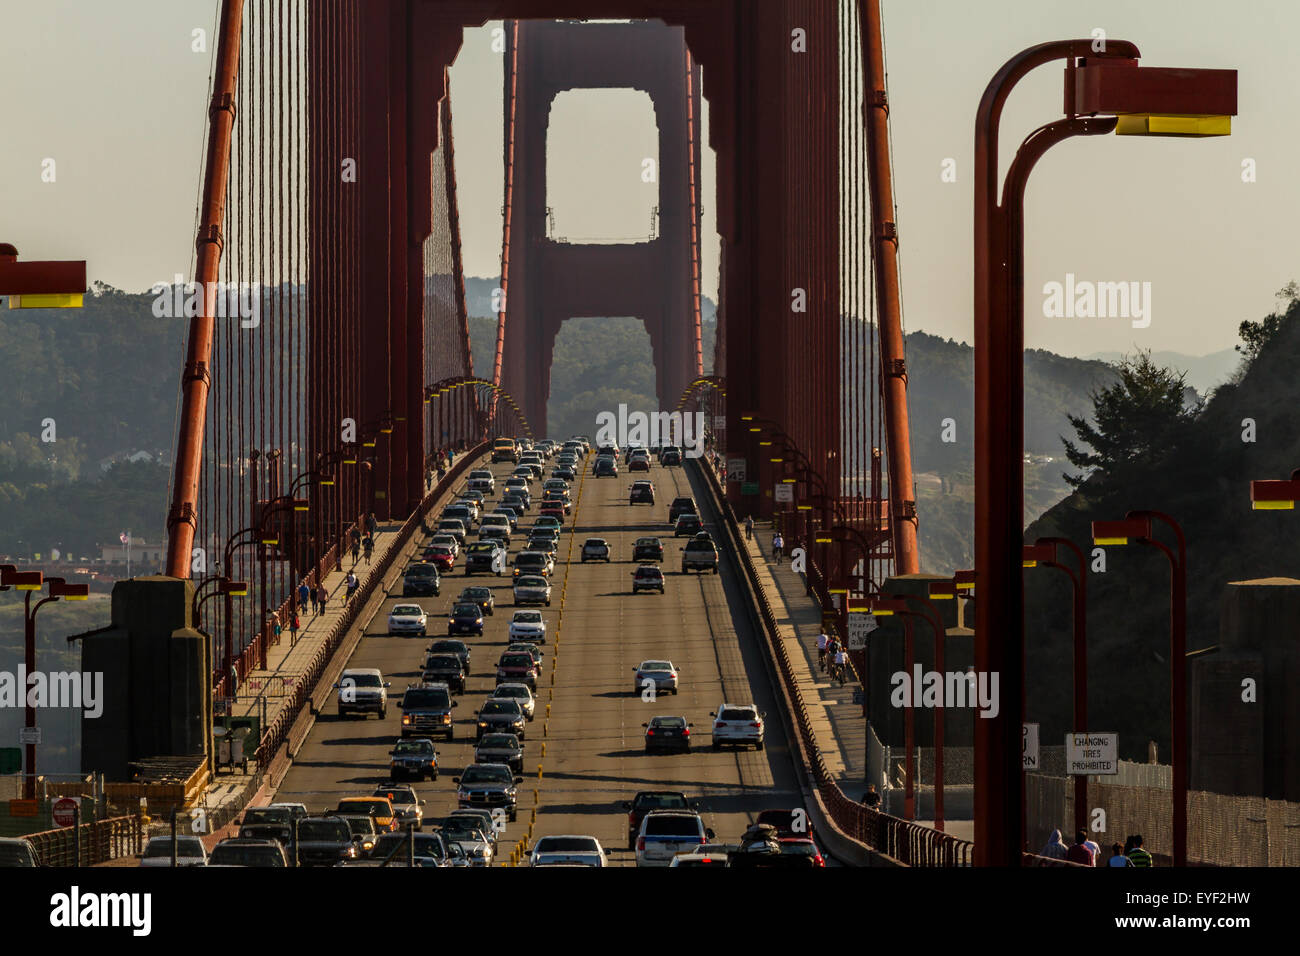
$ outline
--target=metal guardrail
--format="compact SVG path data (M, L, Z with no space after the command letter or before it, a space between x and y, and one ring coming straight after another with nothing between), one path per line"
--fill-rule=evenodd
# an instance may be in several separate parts
M871 849L911 866L966 867L972 864L973 844L936 830L869 808L847 796L830 773L815 737L808 711L797 682L792 663L780 638L776 619L741 534L740 525L711 464L705 461L701 469L712 492L724 526L754 595L771 659L796 732L792 743L822 798L835 825L848 835Z
M42 866L57 867L88 866L119 858L139 855L143 849L143 826L139 815L129 815L88 822L76 827L63 828L31 834L25 837L32 845Z

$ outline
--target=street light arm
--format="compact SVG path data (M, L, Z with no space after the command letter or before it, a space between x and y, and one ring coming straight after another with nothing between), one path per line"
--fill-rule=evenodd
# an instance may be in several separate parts
M1177 568L1185 569L1186 550L1185 537L1183 532L1177 521L1167 514L1154 510L1139 510L1126 513L1126 519L1137 518L1153 519L1158 520L1166 525L1174 532L1177 543ZM1174 561L1172 554L1169 549L1165 549L1172 565Z

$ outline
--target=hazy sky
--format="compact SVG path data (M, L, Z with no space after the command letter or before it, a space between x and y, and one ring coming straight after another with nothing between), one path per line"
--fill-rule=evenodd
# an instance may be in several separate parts
M1238 323L1269 312L1275 290L1299 275L1291 232L1300 212L1300 183L1289 169L1300 148L1300 64L1293 41L1300 33L1300 2L1261 0L1232 5L1206 0L988 0L885 0L885 20L906 326L971 341L972 119L982 89L998 66L1019 49L1043 40L1089 35L1095 27L1138 44L1146 65L1240 69L1239 110L1231 137L1202 140L1101 137L1061 143L1039 163L1029 187L1027 222L1027 344L1073 355L1139 346L1201 354L1233 345ZM0 88L5 90L0 158L0 239L16 244L25 258L87 258L90 276L136 292L190 266L217 0L0 0ZM558 99L552 116L550 195L558 234L574 239L646 236L656 190L640 180L641 159L658 155L648 98L629 91L570 94ZM499 272L501 183L501 57L491 50L490 28L469 32L452 74L458 181L467 272L487 276ZM1151 325L1137 330L1125 319L1044 318L1042 286L1069 273L1081 280L1151 282ZM1023 80L1004 113L1002 151L1006 163L1025 132L1061 114L1061 69L1048 65ZM713 235L713 157L707 153L703 192L707 239ZM716 291L717 251L715 238L705 244L705 292ZM208 53L191 53L192 30L208 29ZM957 183L941 182L941 165L956 160ZM45 158L57 162L55 183L40 181ZM1256 163L1257 182L1242 183L1242 160Z

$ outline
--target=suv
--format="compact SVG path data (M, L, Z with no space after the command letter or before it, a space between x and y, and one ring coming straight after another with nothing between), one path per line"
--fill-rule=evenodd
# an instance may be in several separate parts
M515 822L517 815L517 785L523 782L523 776L514 776L509 766L505 764L475 764L466 768L454 781L458 784L457 803L460 808L485 808L490 810L496 807L505 809L510 821Z
M338 682L333 685L338 691L338 706L340 718L350 713L359 713L363 715L370 712L376 713L381 720L386 718L387 710L387 689L391 682L384 681L381 671L376 668L348 668L343 671Z
M653 560L659 562L664 561L664 548L660 539L653 537L643 537L635 539L632 560L636 562Z
M689 536L693 537L704 531L703 524L698 514L686 513L679 516L674 527L674 537Z
M633 483L629 493L629 504L644 503L652 505L655 503L655 491L652 482L645 480L640 480Z
M712 745L714 750L720 750L723 744L754 745L756 750L760 751L764 750L764 736L765 730L763 716L754 704L732 705L724 702L710 716L714 717L712 736Z
M452 700L449 686L445 683L428 683L422 686L408 687L399 705L402 712L401 736L416 735L420 737L429 737L435 734L444 736L448 739L454 739L454 728L451 710L457 706L457 702Z
M530 575L548 576L554 571L554 564L548 555L543 552L523 551L517 554L515 559L513 576L517 579L523 576Z
M496 673L496 680L498 684L507 683L523 683L528 685L530 689L535 690L537 686L538 667L532 655L522 651L505 651L498 662Z
M296 856L298 866L334 866L341 860L354 860L360 856L360 849L353 837L351 828L345 819L332 815L321 817L308 817L298 822Z
M719 573L719 553L711 537L705 532L701 532L687 542L682 553L681 570L684 575L689 571L700 571L711 570L715 575Z
M467 485L472 488L479 490L486 488L485 494L491 495L495 488L495 479L492 473L489 469L476 469L469 472ZM476 487L475 482L479 482L483 484Z
M209 856L208 866L281 867L289 867L288 859L283 847L278 841L241 838L224 839L216 845Z
M693 498L685 496L675 497L670 506L668 516L668 524L675 524L678 518L683 514L698 514L698 510Z
M683 793L674 791L641 791L636 793L632 801L624 802L622 807L628 811L628 849L635 849L642 820L650 811L669 810L688 812L699 809L697 802L688 800Z
M399 739L389 752L390 759L390 775L394 781L406 776L413 776L418 781L427 775L430 780L437 780L437 753L432 740L426 737L421 737L413 740Z
M666 466L680 466L682 463L682 456L681 449L676 446L666 446L661 450L660 461L661 465Z
M474 752L475 763L503 763L510 767L513 772L522 774L523 768L523 749L517 736L512 733L489 733L482 736Z
M426 659L422 673L422 683L445 683L450 691L460 694L464 694L466 673L463 663L457 655L450 653L430 654Z
M583 543L581 554L581 563L585 563L589 560L603 560L610 563L610 549L607 541L602 538L589 538Z
M473 575L476 571L493 572L499 577L504 567L506 551L499 539L494 540L492 534L485 540L481 540L466 548L465 575ZM493 516L489 515L485 520L485 526L492 530L495 526L486 524ZM502 515L503 520L508 520Z
M635 846L637 867L669 866L676 853L691 852L715 837L713 831L705 826L702 818L698 812L677 810L653 810L643 818Z
M507 461L517 463L519 456L517 446L514 440L509 438L497 438L494 443L491 459L492 463Z
M480 542L491 539L508 541L512 531L510 520L505 514L485 514L480 521L478 533Z
M483 705L477 717L476 739L481 740L483 736L489 733L514 733L522 742L526 735L526 717L519 702L512 698L489 698Z
M643 590L658 590L661 594L665 593L664 577L662 572L656 565L642 564L632 574L633 578L632 593L635 594Z
M440 596L440 577L438 567L431 563L416 563L407 568L403 576L402 597L429 596Z
M440 519L444 521L449 520L459 520L463 525L466 533L474 528L476 508L472 508L470 504L461 502L448 506L442 511Z
M608 477L617 477L619 473L615 460L611 457L601 457L597 459L593 474L595 478Z

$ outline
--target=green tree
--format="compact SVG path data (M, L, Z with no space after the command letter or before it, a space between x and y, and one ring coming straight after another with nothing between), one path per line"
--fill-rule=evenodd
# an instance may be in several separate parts
M1093 390L1090 394L1094 409L1094 426L1087 418L1071 415L1067 417L1079 440L1088 450L1061 436L1070 465L1084 470L1082 474L1061 476L1076 489L1095 476L1108 485L1124 480L1131 465L1140 461L1146 464L1160 457L1175 444L1180 433L1194 418L1200 406L1185 403L1186 373L1156 365L1147 351L1140 351L1133 357L1127 356L1115 365L1119 379L1114 384Z
M1257 357L1263 348L1276 334L1286 319L1290 318L1300 304L1300 286L1293 280L1275 295L1284 304L1280 309L1257 322L1246 320L1239 325L1239 332L1242 342L1234 348L1250 362Z

